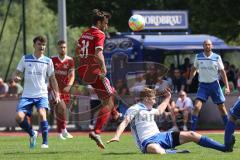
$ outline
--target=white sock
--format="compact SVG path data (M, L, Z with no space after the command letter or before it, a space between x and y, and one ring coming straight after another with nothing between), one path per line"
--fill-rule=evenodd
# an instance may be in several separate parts
M62 129L62 133L67 133L68 132L66 128L64 129Z

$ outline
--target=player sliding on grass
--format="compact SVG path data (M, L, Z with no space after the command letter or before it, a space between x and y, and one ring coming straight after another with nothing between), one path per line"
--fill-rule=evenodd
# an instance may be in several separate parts
M232 151L233 146L235 141L232 138L228 147L213 140L205 136L203 136L193 131L186 131L176 132L172 131L164 132L160 132L154 118L155 115L161 115L165 110L170 101L171 95L168 89L165 89L165 98L163 101L156 109L152 107L156 102L155 91L146 87L140 94L140 102L130 107L127 111L124 119L118 128L114 137L106 143L116 142L120 142L120 136L129 123L130 123L132 133L139 148L143 153L163 154L170 153L177 153L177 150L167 150L172 149L182 144L190 142L194 142L199 145L204 147L211 148L224 152Z

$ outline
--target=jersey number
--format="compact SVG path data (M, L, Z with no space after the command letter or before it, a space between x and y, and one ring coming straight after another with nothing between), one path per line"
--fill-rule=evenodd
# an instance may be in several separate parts
M82 42L81 53L83 54L80 54L80 57L83 58L87 58L88 57L88 53L89 41L83 40Z

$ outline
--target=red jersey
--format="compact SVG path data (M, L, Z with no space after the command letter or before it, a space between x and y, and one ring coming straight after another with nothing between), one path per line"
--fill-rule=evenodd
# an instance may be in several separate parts
M56 79L58 83L59 91L62 92L64 88L68 85L69 81L69 74L73 69L74 71L74 62L72 58L68 56L65 56L65 58L63 60L59 58L59 57L57 54L56 56L52 56L51 59L52 59L55 71L55 73Z
M93 73L94 72L96 74L101 74L101 67L99 64L99 62L95 56L95 51L98 47L99 48L103 49L105 38L105 34L99 29L93 26L82 34L82 35L78 41L78 54L80 63L80 66L86 66L86 65L92 69L93 67L94 69ZM87 70L87 68L83 69L86 70Z

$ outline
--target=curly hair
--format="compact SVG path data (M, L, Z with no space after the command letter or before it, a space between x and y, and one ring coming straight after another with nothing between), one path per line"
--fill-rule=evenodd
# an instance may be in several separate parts
M156 93L157 92L153 89L151 89L146 87L143 89L144 90L140 92L140 100L142 100L146 97L155 97Z
M92 13L93 15L92 14L93 18L92 16L92 22L94 25L99 21L103 21L105 18L110 19L111 18L111 14L105 11L102 11L98 9L93 9Z

